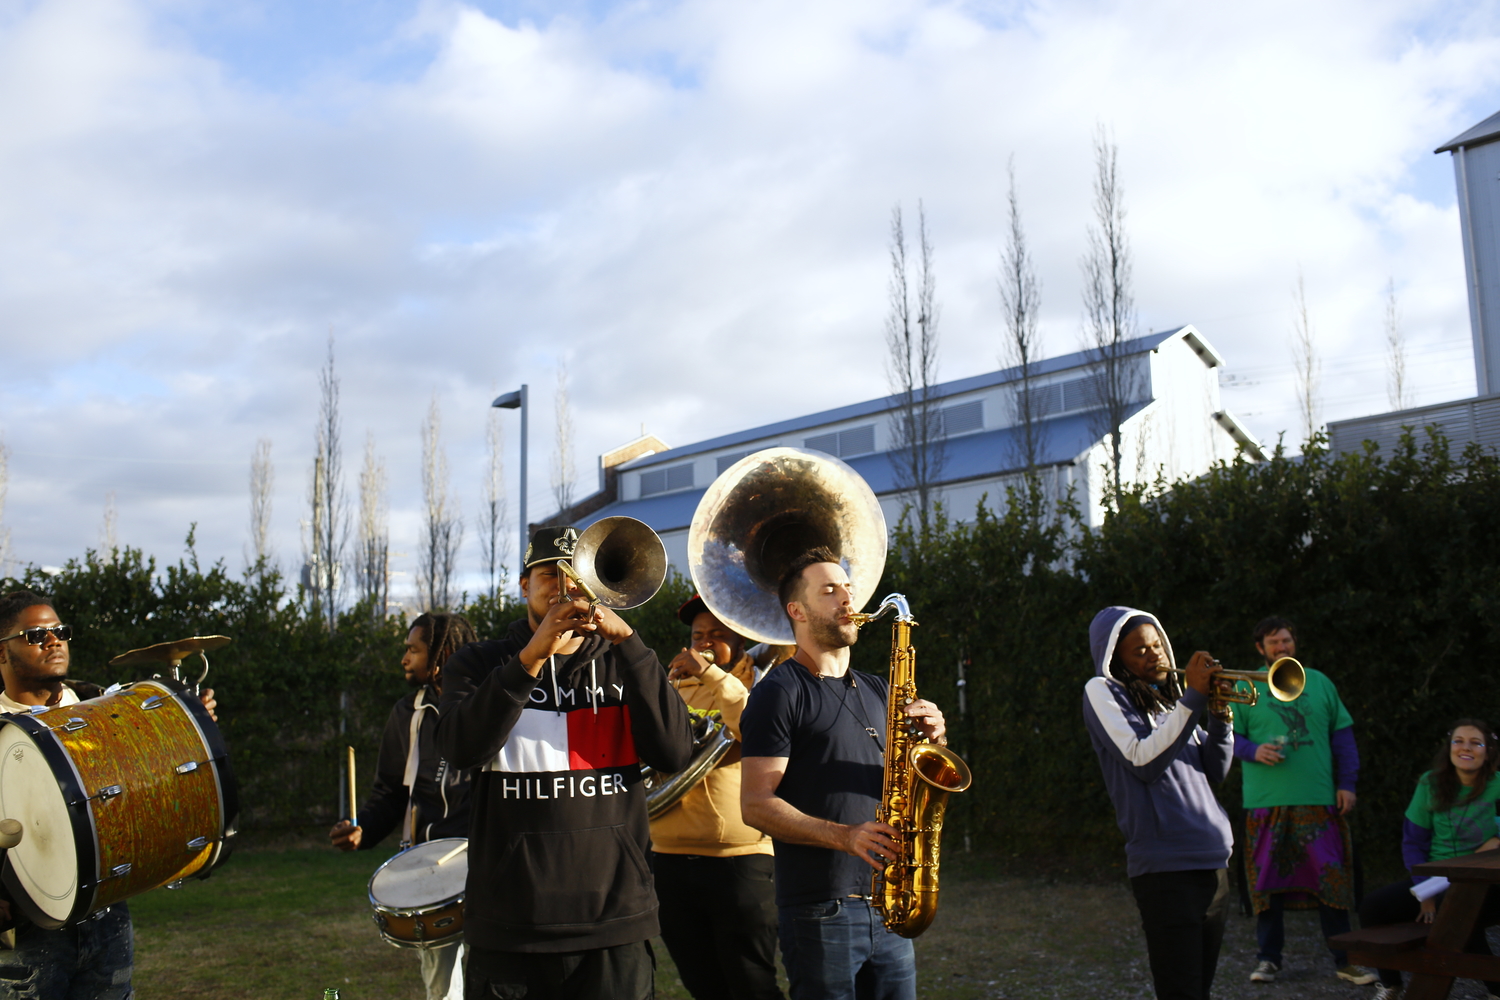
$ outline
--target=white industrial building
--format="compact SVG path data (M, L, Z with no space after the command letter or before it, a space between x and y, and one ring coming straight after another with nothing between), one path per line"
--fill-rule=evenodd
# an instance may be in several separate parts
M1359 451L1367 440L1377 444L1382 455L1390 455L1406 428L1417 431L1419 444L1425 441L1424 429L1432 426L1448 438L1451 453L1458 454L1471 442L1492 449L1500 449L1500 113L1496 113L1438 148L1435 153L1451 153L1454 165L1469 304L1477 393L1474 398L1329 423L1330 449L1337 453Z
M899 397L890 396L755 427L678 448L647 436L599 457L600 490L568 510L538 523L572 523L582 529L602 517L624 514L646 522L662 536L673 565L686 572L687 531L700 497L720 473L751 452L777 445L819 450L840 457L862 475L879 497L889 524L896 525L908 498L900 491L890 452ZM1136 482L1196 476L1241 451L1257 461L1265 457L1261 446L1221 404L1219 380L1223 359L1193 326L1185 326L1128 341L1121 351L1131 402L1123 423L1123 480ZM995 509L1005 504L1007 487L1017 485L1025 468L1016 416L1021 372L1012 368L945 383L936 388L945 454L935 493L953 519L969 520L981 502ZM1102 414L1097 353L1079 352L1034 363L1031 382L1040 441L1038 465L1049 490L1073 490L1088 523L1099 523L1109 474L1108 425Z

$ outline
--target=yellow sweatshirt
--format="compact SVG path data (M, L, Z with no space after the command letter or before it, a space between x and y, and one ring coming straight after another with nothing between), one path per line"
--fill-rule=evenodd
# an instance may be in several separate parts
M740 807L741 769L738 744L729 751L735 762L715 768L708 776L683 796L680 803L651 823L652 849L661 853L721 857L773 853L772 841L742 821ZM717 666L710 666L697 678L685 678L678 688L689 708L719 711L736 740L740 739L740 717L748 698L754 667L749 657L744 655L729 673Z

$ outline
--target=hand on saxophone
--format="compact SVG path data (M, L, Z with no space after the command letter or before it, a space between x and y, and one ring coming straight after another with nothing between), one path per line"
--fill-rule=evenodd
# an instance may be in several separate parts
M906 715L916 721L926 738L932 742L946 746L946 729L944 717L941 710L934 704L921 698L906 706Z
M883 862L876 859L875 855L887 858L895 857L898 849L895 838L898 834L896 830L887 824L879 822L869 822L857 825L845 827L845 839L843 850L850 854L863 860L873 868L879 871L886 866Z

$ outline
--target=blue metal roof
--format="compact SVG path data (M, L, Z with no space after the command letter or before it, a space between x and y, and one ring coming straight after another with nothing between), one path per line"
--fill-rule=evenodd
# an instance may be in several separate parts
M946 441L944 466L938 480L943 485L1019 472L1023 466L1017 459L1020 431L1019 426L957 436ZM579 530L606 516L626 515L639 519L660 533L687 527L707 487L631 501L617 501L578 521ZM1075 413L1039 422L1042 440L1041 466L1052 466L1072 462L1099 440L1094 421L1099 411ZM896 475L889 452L879 452L844 460L880 495L897 492ZM1143 410L1149 402L1136 403L1126 413L1126 420Z
M841 421L886 412L898 405L899 397L891 395L739 431L646 456L620 466L622 470L637 470L655 465L673 463L703 452L722 449ZM1008 383L1020 379L1020 367L1013 367L939 384L933 388L938 399ZM1032 367L1032 377L1038 377L1095 363L1097 355L1092 351L1081 351L1036 362ZM1125 342L1123 354L1134 355L1152 351L1190 327L1185 325L1166 331L1152 334Z

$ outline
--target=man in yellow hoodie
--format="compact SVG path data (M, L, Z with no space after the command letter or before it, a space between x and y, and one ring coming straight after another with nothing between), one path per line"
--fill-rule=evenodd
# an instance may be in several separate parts
M743 823L740 807L740 751L737 743L722 763L669 810L651 823L661 935L687 989L696 1000L782 1000L775 969L776 922L771 839ZM690 709L719 712L734 737L740 739L739 720L757 671L744 649L744 639L719 621L696 594L679 611L679 617L691 630L691 643L669 664L669 676Z

